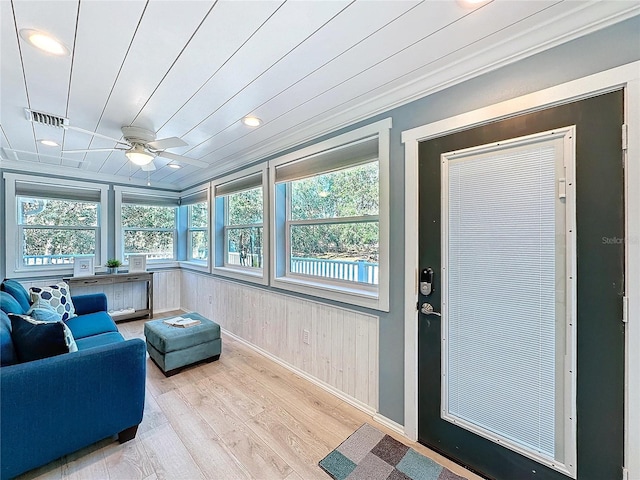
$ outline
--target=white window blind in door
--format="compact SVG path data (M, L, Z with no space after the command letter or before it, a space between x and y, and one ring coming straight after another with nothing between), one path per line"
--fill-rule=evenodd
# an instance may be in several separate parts
M566 333L571 305L566 284L567 266L565 150L563 139L554 134L542 134L540 138L521 140L505 145L491 145L443 156L443 417L506 446L534 457L562 462L571 457L571 418L573 389L568 386L566 351L571 356L571 332Z

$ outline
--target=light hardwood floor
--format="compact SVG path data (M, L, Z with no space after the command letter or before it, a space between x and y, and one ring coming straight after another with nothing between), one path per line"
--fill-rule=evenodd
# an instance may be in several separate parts
M370 424L471 480L480 478L419 444L408 441L375 421L368 415L227 336L223 335L223 349L220 360L188 368L170 378L165 378L156 365L147 357L147 391L144 417L135 439L120 446L114 438L103 441L23 475L20 479L121 479L125 480L194 479L330 479L316 464L365 422ZM143 337L144 320L118 324L125 338ZM167 312L164 317L182 312Z

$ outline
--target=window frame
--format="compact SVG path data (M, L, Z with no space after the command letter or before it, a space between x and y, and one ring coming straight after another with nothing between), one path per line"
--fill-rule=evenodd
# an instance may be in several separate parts
M212 273L230 278L243 280L263 285L268 285L269 279L269 234L268 183L267 164L263 163L243 170L239 172L216 179L211 182L211 219L211 223L214 227L211 237L211 249L213 260L212 265ZM239 193L248 189L240 189L216 196L216 187L258 174L262 177L259 185L253 188L262 188L262 216L263 220L261 224L228 225L229 207L228 203L225 199L222 215L218 214L218 199L235 193ZM228 251L227 233L229 229L235 229L243 227L262 227L262 245L263 263L262 268L249 267L231 264L227 263Z
M287 154L269 161L269 194L271 234L270 241L270 282L271 286L286 290L382 311L389 311L389 140L392 123L391 117L350 131ZM336 151L362 140L373 136L377 137L377 144L379 175L379 209L377 217L379 232L378 286L355 282L291 273L290 268L291 249L290 240L290 225L310 223L308 220L291 220L291 207L290 180L277 181L277 168L298 162L304 166L305 159L319 156L326 152ZM338 219L314 219L312 224L331 223L343 223L350 220L365 221L374 220L376 216L358 216ZM368 162L355 159L341 167L313 173L317 175Z
M211 226L211 212L212 208L211 201L211 192L210 183L209 183L180 192L180 206L186 208L186 233L184 242L186 242L186 259L179 261L180 265L205 272L210 272L212 254L211 241L212 243ZM206 260L199 260L191 257L191 248L192 232L206 231L208 256ZM191 206L200 203L206 203L207 207L207 227L192 227L191 223L192 219L191 212Z
M63 179L51 179L33 175L15 174L6 172L2 174L5 181L5 210L6 228L5 232L6 250L6 265L7 273L16 278L21 278L45 275L65 276L73 274L73 264L37 265L29 266L25 265L23 259L24 255L21 249L24 227L18 223L18 196L25 196L17 193L17 184L21 183L33 185L35 189L43 191L34 193L33 198L53 199L94 203L94 201L81 199L80 191L88 191L95 192L99 200L95 201L98 207L98 221L96 226L65 226L61 228L54 226L41 228L61 230L94 230L96 246L94 256L95 265L99 265L107 260L108 198L109 186L104 184L83 182ZM47 196L47 189L51 191L66 190L64 195ZM73 196L74 189L79 193Z
M147 259L147 268L152 267L159 268L178 266L178 211L180 194L177 192L148 189L114 186L115 196L115 255L122 263L126 268L128 265L128 261L125 257L124 246L125 242L124 239L125 231L160 231L164 232L173 231L173 257L170 259ZM145 206L159 206L174 207L174 229L162 228L158 229L154 228L123 227L122 222L122 208L123 204L127 204ZM141 200L135 202L123 200L128 195L135 196Z

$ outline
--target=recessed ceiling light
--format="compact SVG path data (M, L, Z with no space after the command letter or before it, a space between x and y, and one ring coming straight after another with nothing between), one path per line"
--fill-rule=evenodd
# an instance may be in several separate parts
M182 166L178 164L174 163L168 163L167 166L174 169L178 169L182 168Z
M256 117L251 116L247 116L242 119L242 122L246 125L252 127L257 127L261 125L262 121L262 120Z
M46 33L31 29L21 29L19 33L21 37L33 46L48 53L59 56L66 56L70 55L70 51L63 43Z
M54 147L59 146L59 144L57 142L50 140L43 139L38 141L44 145Z
M490 0L458 0L458 2L464 6L464 7L469 8L477 7L483 4L488 2Z

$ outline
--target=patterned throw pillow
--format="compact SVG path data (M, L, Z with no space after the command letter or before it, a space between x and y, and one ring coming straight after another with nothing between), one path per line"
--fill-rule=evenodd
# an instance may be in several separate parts
M31 287L29 291L32 303L36 303L40 300L49 304L62 316L62 320L65 321L76 316L75 309L70 296L68 283L64 282L62 282L48 287Z
M18 357L21 362L31 361L58 355L65 353L74 352L78 350L75 340L69 328L61 321L48 322L36 320L26 315L9 314L12 327L12 338Z

